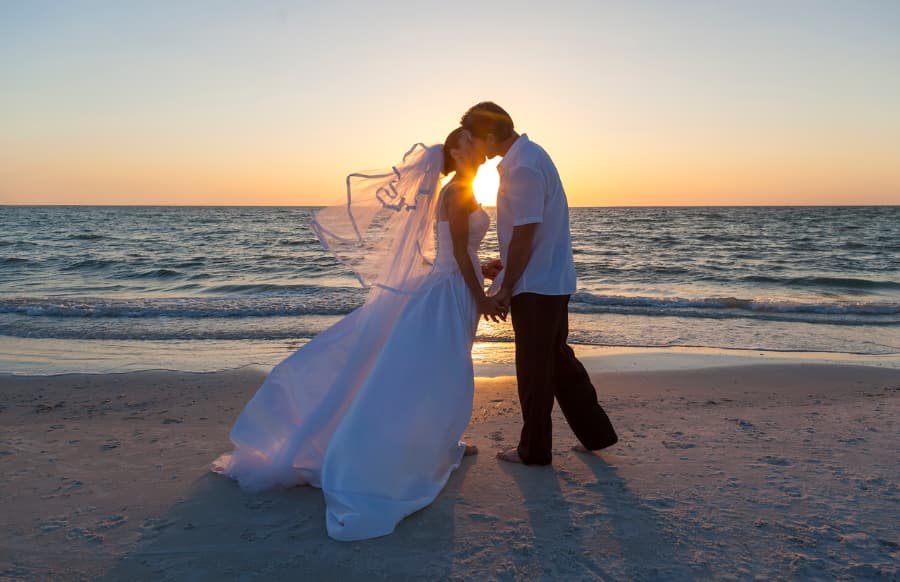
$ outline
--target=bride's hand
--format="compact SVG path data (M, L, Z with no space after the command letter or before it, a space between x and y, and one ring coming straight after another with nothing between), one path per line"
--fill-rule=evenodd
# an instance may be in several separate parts
M506 320L506 311L491 297L484 296L478 300L478 306L479 314L483 316L486 321L492 321L496 323Z

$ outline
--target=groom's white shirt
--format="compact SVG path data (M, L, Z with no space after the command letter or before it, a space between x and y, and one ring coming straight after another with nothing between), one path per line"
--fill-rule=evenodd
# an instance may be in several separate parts
M497 228L501 260L506 264L514 226L538 223L534 238L532 255L523 273L513 289L513 294L532 293L547 295L572 295L576 289L576 276L571 245L567 199L557 170L548 154L538 145L530 141L523 133L512 145L498 165L500 180L497 201ZM497 291L503 281L503 270L490 288Z

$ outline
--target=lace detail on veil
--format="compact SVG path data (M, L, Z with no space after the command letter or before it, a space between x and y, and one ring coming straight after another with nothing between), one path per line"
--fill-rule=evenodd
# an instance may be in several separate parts
M351 173L346 177L346 199L344 203L326 207L315 213L311 226L322 245L355 274L361 285L401 293L416 292L433 267L435 248L434 230L437 202L436 194L443 164L442 145L427 146L418 142L405 153L400 163L387 170Z

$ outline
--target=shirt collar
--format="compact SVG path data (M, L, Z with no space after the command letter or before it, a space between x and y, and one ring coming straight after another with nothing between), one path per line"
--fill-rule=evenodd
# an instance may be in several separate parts
M506 154L502 158L497 167L500 172L504 171L510 165L511 165L520 151L529 141L527 134L522 133L510 147Z

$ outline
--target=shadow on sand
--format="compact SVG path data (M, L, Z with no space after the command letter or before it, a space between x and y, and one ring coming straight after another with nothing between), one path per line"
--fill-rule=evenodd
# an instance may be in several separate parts
M502 470L512 477L522 494L533 539L532 559L538 561L541 580L576 579L691 580L696 577L677 550L675 539L666 531L666 521L652 504L632 492L615 467L599 456L574 454L593 476L594 482L588 482L568 469L551 467L525 467L501 462Z
M432 579L447 578L452 567L451 556L447 549L453 544L455 504L471 462L465 461L451 476L446 487L432 505L404 519L392 535L362 542L345 543L332 540L326 535L324 500L320 489L305 487L259 493L245 493L231 479L212 473L205 474L196 480L188 497L180 500L163 516L145 522L137 546L117 562L104 578L109 581L134 580L271 580L320 579L363 580L421 577Z
M348 544L327 538L322 491L308 486L262 493L246 493L227 477L211 473L198 477L187 496L177 501L163 516L146 520L140 528L141 539L109 570L104 580L256 580L333 579L348 580L407 579L464 579L480 573L498 579L580 579L690 580L703 575L689 567L689 556L679 554L676 536L664 503L645 500L631 491L614 466L600 457L577 455L578 461L569 461L561 468L511 465L487 458L466 458L433 504L402 521L391 536ZM505 473L515 485L500 505L483 506L477 488L481 478L502 479ZM481 513L499 513L496 522L479 521L472 530L456 531L457 526L472 521L473 506ZM476 482L466 483L468 473L474 469Z

